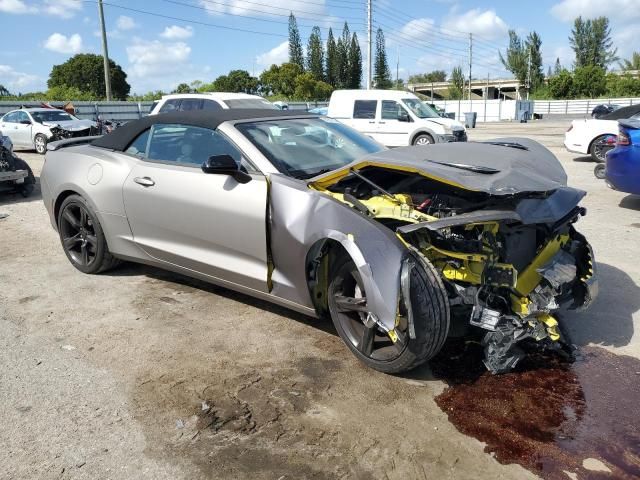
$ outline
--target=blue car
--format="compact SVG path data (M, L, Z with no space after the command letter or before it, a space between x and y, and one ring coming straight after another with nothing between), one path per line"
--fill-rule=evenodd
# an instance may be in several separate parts
M640 195L640 119L619 120L619 133L616 146L614 149L607 153L606 160L605 178L609 186L614 189L623 192Z

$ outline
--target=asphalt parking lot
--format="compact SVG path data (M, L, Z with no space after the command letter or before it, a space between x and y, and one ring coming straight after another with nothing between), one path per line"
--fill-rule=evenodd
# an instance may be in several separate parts
M593 162L563 151L562 140L568 121L546 121L524 124L492 124L469 131L471 140L525 135L540 141L556 153L568 172L569 184L589 192L583 203L589 212L576 226L594 245L600 278L600 296L588 312L566 314L564 321L579 354L574 366L536 358L523 370L496 378L464 367L474 352L461 356L454 346L433 364L398 378L366 369L351 355L330 325L246 296L149 267L127 264L105 275L85 276L70 266L49 223L38 189L31 198L1 194L0 207L0 252L0 478L177 479L224 478L293 479L305 478L410 479L637 478L640 474L640 417L638 410L640 375L640 247L640 198L610 190L593 176ZM44 158L30 152L18 152L39 176Z

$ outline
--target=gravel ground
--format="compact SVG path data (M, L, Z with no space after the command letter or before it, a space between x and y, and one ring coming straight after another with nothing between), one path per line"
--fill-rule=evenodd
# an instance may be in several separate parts
M1 194L0 212L10 215L0 221L0 440L0 478L180 479L221 478L295 479L308 478L444 479L449 478L502 479L536 478L534 474L516 464L504 465L485 452L483 443L458 431L433 399L447 387L445 382L435 379L427 366L402 377L387 376L364 368L345 348L332 326L243 295L149 267L128 264L106 275L84 276L69 264L51 227L38 191L29 199ZM600 269L600 296L590 311L565 317L574 343L640 358L640 335L633 335L640 320L640 265L637 261L640 220L640 198L612 191L593 177L593 163L561 149L566 122L482 125L469 133L472 140L517 135L539 139L558 155L568 172L570 184L590 192L584 203L589 212L578 226L594 246ZM19 152L39 176L43 158L30 152Z

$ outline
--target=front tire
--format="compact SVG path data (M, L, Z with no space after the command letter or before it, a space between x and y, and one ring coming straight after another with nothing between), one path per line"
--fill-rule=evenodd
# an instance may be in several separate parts
M48 143L46 136L43 134L37 134L34 138L34 144L36 152L41 155L46 153L47 145L47 141Z
M65 199L60 207L57 221L61 243L66 256L74 267L84 273L93 274L104 272L116 266L120 262L109 251L102 227L94 211L83 197L76 195L71 195Z
M336 259L331 270L332 277L328 291L328 304L331 317L338 334L358 359L368 366L381 372L395 374L408 371L426 362L441 350L449 330L449 308L447 294L437 271L427 262L417 261L411 271L410 296L416 338L410 339L406 318L394 328L399 340L394 343L388 334L379 327L367 314L366 296L359 273L351 259L345 255Z
M590 148L590 154L593 160L599 163L605 162L606 158L606 153L611 150L615 147L615 141L611 142L609 141L610 137L615 139L615 135L609 134L597 136L592 142Z
M431 135L427 134L418 134L414 139L412 145L417 146L424 146L428 145L433 144L435 143L433 138Z

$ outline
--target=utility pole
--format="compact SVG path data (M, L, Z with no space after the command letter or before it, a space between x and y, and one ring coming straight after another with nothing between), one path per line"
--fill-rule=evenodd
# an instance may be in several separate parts
M472 33L469 33L469 75L468 94L468 98L470 102L471 100L471 91L472 71L472 64L473 44L473 40Z
M111 100L111 86L109 68L109 63L107 41L105 25L103 9L103 0L98 0L99 17L101 26L103 55L106 98L107 102Z
M398 46L397 52L397 56L396 73L396 89L398 89L399 85L399 48Z
M531 87L531 60L532 62L531 55L531 46L529 46L528 55L527 79L527 85L526 83L527 93L527 100L529 100L529 96Z
M367 49L368 53L367 72L367 89L372 89L372 0L367 0Z

